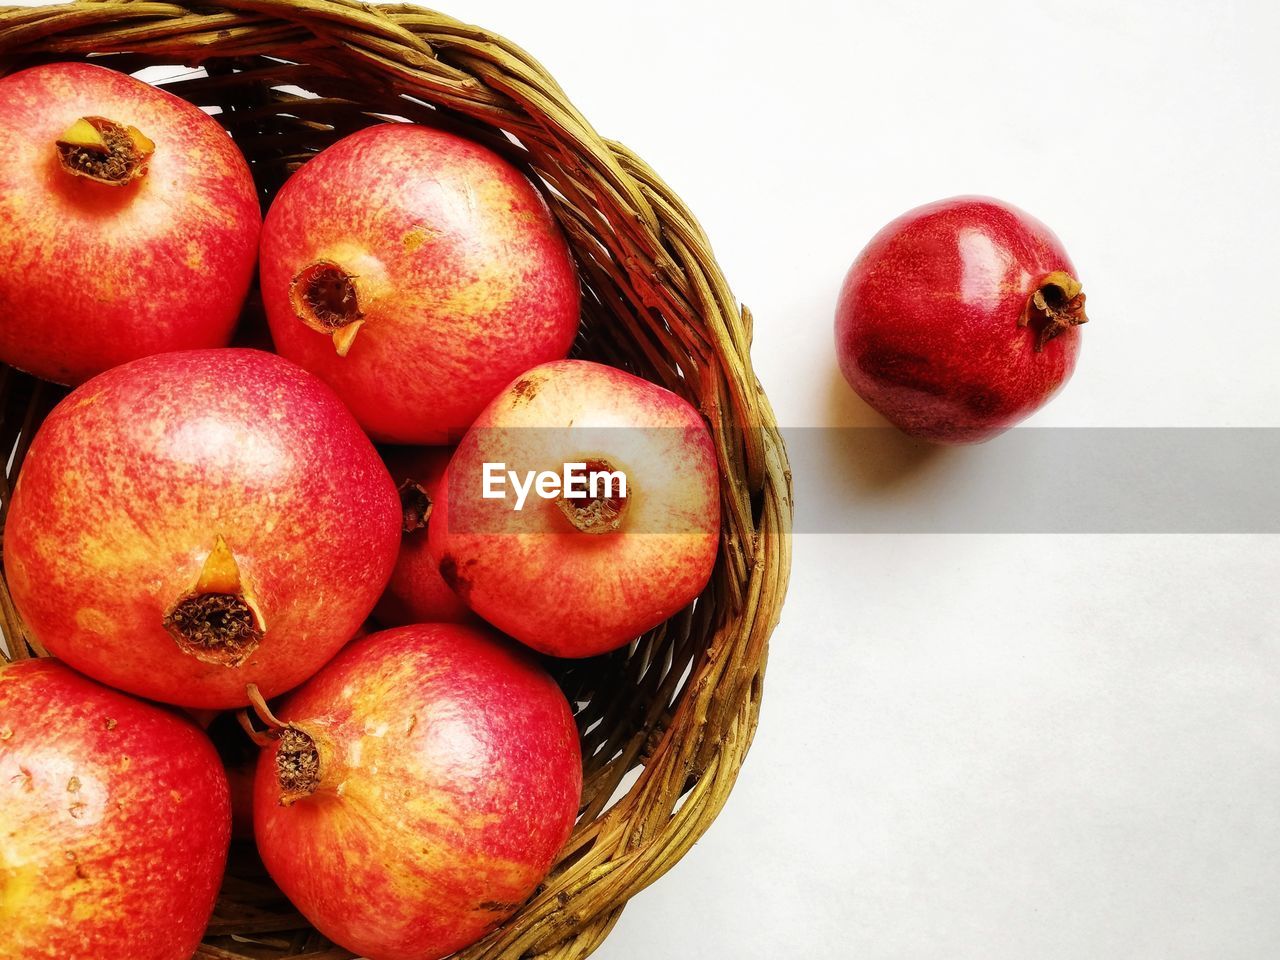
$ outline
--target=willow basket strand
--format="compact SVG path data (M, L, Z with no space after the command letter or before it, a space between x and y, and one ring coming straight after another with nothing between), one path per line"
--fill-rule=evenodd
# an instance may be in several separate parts
M194 5L126 0L89 0L47 8L0 7L0 74L52 60L87 59L131 73L153 65L189 68L164 88L215 113L249 159L265 207L286 177L318 149L367 124L400 118L454 129L503 153L541 185L574 251L582 277L584 312L577 353L631 370L683 395L702 411L712 430L721 469L722 545L713 580L695 604L620 652L591 660L551 665L576 710L586 763L583 807L575 833L548 880L517 915L461 957L574 959L589 956L607 937L627 900L669 870L705 831L727 800L756 728L770 632L778 621L790 566L791 479L774 417L750 367L751 317L734 299L695 218L652 169L622 145L601 138L534 58L495 34L426 9L331 0L242 0ZM235 850L215 916L198 956L208 958L304 957L321 960L351 957L316 934L276 891L249 850ZM0 516L34 430L63 391L0 367L0 444L8 463L0 490ZM25 632L5 589L0 585L0 614L12 658L44 654ZM251 297L246 324L258 309Z

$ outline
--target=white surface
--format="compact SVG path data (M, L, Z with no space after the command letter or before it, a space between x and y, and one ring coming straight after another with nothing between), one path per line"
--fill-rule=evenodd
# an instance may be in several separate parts
M797 537L791 593L772 650L762 722L753 752L722 818L678 868L632 903L599 955L603 959L812 957L869 960L1262 960L1280 955L1280 549L1276 537L1070 536L802 536ZM756 314L755 364L785 427L879 423L837 378L830 319L843 270L879 225L915 204L962 192L991 193L1023 206L1056 228L1082 273L1092 317L1075 380L1033 423L1037 426L1280 426L1280 308L1266 289L1280 262L1280 142L1273 116L1280 75L1269 40L1280 28L1275 5L1164 3L771 4L656 0L634 4L453 0L449 12L512 37L545 63L595 126L641 153L699 214L734 289ZM796 476L796 498L817 498L841 477ZM999 470L1000 441L984 449Z
M1274 537L1072 536L803 536L797 538L791 595L773 646L760 734L737 788L717 826L671 874L633 902L599 956L607 960L701 957L891 960L1263 960L1280 954L1280 542ZM882 222L919 203L960 192L989 192L1023 206L1055 227L1083 275L1092 317L1076 378L1034 425L1280 426L1280 326L1273 281L1280 262L1276 37L1280 13L1269 3L1050 3L880 4L764 3L453 0L445 9L515 39L545 63L596 127L644 155L701 216L734 289L756 312L756 366L785 427L878 423L837 379L831 344L831 311L844 268ZM796 476L798 500L841 477ZM985 448L999 469L999 441Z

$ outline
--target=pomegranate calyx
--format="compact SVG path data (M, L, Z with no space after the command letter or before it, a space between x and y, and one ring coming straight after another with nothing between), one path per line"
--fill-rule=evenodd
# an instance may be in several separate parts
M289 291L290 301L296 316L304 324L317 332L331 336L336 352L343 357L347 355L364 320L356 284L358 278L333 261L322 259L308 265L292 279Z
M266 626L256 605L245 589L238 564L223 537L219 535L204 562L194 587L175 602L164 615L163 624L182 650L203 662L232 667L239 667L258 646L266 632Z
M590 491L586 497L573 497L563 494L556 499L556 504L575 529L580 532L597 535L619 531L628 503L628 494L614 490L610 491L599 491L599 495L593 495ZM587 475L615 473L615 469L609 461L601 457L589 457L584 460Z
M289 806L315 793L321 784L321 749L316 739L296 724L280 720L271 709L256 684L250 683L245 686L250 706L237 711L237 720L248 736L262 749L276 747L275 763L278 784L281 791L279 802L280 806ZM249 715L250 708L266 729L258 730Z
M410 478L403 481L398 488L402 510L403 522L402 531L407 535L426 528L434 505L427 491L422 485Z
M155 143L135 127L122 125L109 119L97 116L78 118L55 143L61 165L67 173L112 186L122 186L146 174L150 158L155 150Z
M1036 333L1035 352L1041 352L1047 343L1070 328L1089 322L1084 310L1085 298L1080 282L1064 271L1053 271L1042 279L1039 285L1029 298L1019 322L1019 326L1031 326Z
M280 788L279 805L289 806L314 794L321 784L321 761L320 752L315 739L296 726L290 725L279 731L275 760L277 780Z

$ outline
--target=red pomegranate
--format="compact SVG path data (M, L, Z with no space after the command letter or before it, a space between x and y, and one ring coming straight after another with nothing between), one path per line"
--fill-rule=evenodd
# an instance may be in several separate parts
M861 253L847 275L837 308L836 345L843 375L865 401L892 423L913 436L944 443L982 442L1011 427L1046 403L1072 374L1080 344L1079 324L1085 323L1084 298L1074 267L1056 236L1042 223L1007 203L984 197L957 197L913 209L882 229Z
M122 362L159 352L225 345L229 341L252 277L261 219L256 190L244 157L217 122L196 107L150 85L104 67L78 62L33 67L0 79L0 311L0 360L47 379L74 384Z
M131 362L100 375L74 391L50 413L31 445L12 499L4 539L5 568L15 603L35 637L74 668L128 692L187 706L222 709L247 703L246 685L253 682L269 697L304 681L352 636L377 601L393 567L399 541L400 511L394 486L374 448L332 391L312 375L274 355L252 350L224 349L163 354Z
M0 956L8 960L35 960L119 957L134 960L189 960L196 948L212 912L228 850L230 823L227 784L215 750L194 724L170 712L94 683L54 660L0 663Z
M381 631L355 642L284 702L278 741L260 757L255 787L255 832L264 863L285 894L323 934L370 960L436 960L478 940L516 910L542 880L570 835L580 800L582 775L577 733L568 704L552 679L526 653L487 630L439 623Z
M568 249L543 198L517 169L484 147L449 133L416 125L387 123L370 127L343 139L306 163L284 186L267 214L261 252L262 293L277 350L330 382L375 440L406 444L455 442L482 407L513 377L533 365L566 355L577 331L579 307L578 280Z
M384 460L400 492L403 522L403 531L399 557L387 587L374 612L375 619L387 627L418 623L467 622L475 618L470 610L445 582L434 559L429 552L427 531L438 490L452 453L452 449L439 447L405 448L392 448L384 453Z
M241 726L237 711L225 711L214 715L203 727L219 756L228 782L231 813L231 835L233 839L253 839L253 788L259 750L256 744Z
M711 437L699 413L676 394L617 369L586 361L566 360L540 366L519 377L483 411L454 454L432 514L428 543L445 579L475 612L518 640L542 652L559 657L588 657L620 647L688 605L706 586L717 556L719 527L718 468ZM560 493L546 479L558 474ZM592 495L588 474L599 480Z

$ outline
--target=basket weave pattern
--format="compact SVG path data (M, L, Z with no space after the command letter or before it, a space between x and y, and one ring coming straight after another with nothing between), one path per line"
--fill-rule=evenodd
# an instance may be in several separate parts
M368 124L394 117L446 127L498 150L541 185L573 249L583 282L583 325L575 353L628 369L686 396L710 423L721 469L722 545L712 582L694 605L621 652L553 667L577 714L585 762L583 809L573 837L547 881L523 909L491 936L458 956L469 958L585 958L603 942L628 899L672 867L710 825L728 796L756 729L769 635L777 622L790 566L791 481L774 417L750 367L751 316L734 299L692 214L647 165L619 143L601 139L536 60L501 37L423 8L322 0L244 0L194 5L124 0L88 0L56 7L0 9L0 75L41 62L86 58L127 72L160 65L195 68L164 88L216 113L248 157L265 206L290 173L318 150ZM238 850L199 958L300 957L323 960L351 957L312 931L274 889L249 851ZM0 449L11 464L0 484L0 517L34 430L63 391L0 365ZM0 583L0 617L13 658L41 655ZM251 296L248 319L261 308Z

